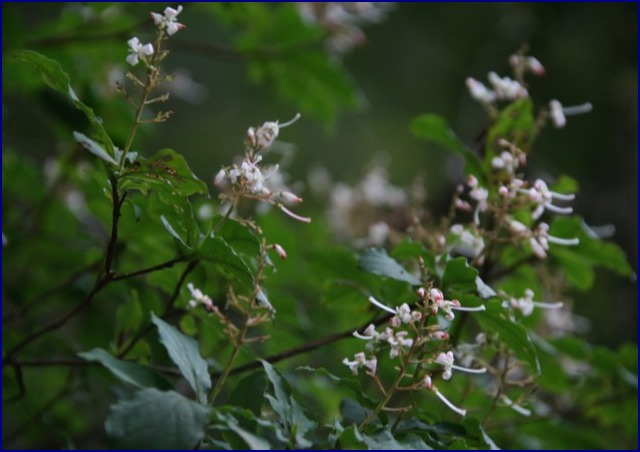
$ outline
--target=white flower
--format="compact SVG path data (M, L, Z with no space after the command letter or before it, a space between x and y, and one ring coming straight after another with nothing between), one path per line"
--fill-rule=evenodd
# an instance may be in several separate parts
M473 312L478 311L483 311L487 308L483 305L476 307L462 307L457 299L450 300L446 300L442 292L438 289L432 288L429 293L429 298L433 303L433 313L437 315L439 308L446 313L445 318L451 321L455 318L453 310Z
M540 76L544 75L545 69L541 62L536 58L532 56L524 56L515 54L510 56L509 61L510 65L516 69L525 70L529 71L535 75Z
M520 83L507 77L502 78L494 72L490 72L488 75L488 79L495 91L496 95L499 100L514 100L528 97L528 91Z
M177 9L177 10L170 7L165 8L164 15L152 12L151 15L155 24L161 29L165 29L168 35L172 35L176 33L176 32L185 28L185 25L177 22L177 18L178 14L182 11L183 8L181 4Z
M483 103L487 103L488 104L493 103L496 99L496 93L488 89L483 83L478 81L471 77L466 78L466 85L469 90L470 94L473 99Z
M203 304L207 309L211 311L216 310L211 299L208 295L203 294L203 292L199 289L194 286L193 283L188 283L187 286L190 292L192 297L189 303L189 307L195 308L199 304Z
M546 251L549 247L548 242L560 245L572 246L579 244L579 238L565 239L552 236L548 234L549 226L547 223L540 223L535 230L529 240L535 254L541 259L546 257Z
M532 214L533 219L536 220L543 214L545 209L558 214L569 214L573 211L571 207L560 207L553 204L553 200L568 201L575 199L575 195L571 194L562 194L549 190L547 185L543 180L539 179L534 182L532 189L518 189L517 191L520 193L526 194L531 202L538 205Z
M549 114L551 118L553 125L557 128L563 128L566 124L566 116L571 115L586 113L590 112L592 109L591 103L586 103L581 105L569 107L564 107L559 101L554 99L549 102Z
M344 358L342 362L344 365L348 366L354 375L358 375L358 369L361 367L365 367L369 369L372 374L376 374L377 364L377 359L374 357L368 360L363 352L359 352L354 355L354 360L350 361L348 358Z
M279 124L278 121L272 122L265 122L263 125L256 129L251 126L247 131L247 142L252 149L259 151L266 149L271 146L277 137L280 129L293 124L302 116L298 113L289 121L283 124Z
M479 226L479 212L483 212L487 209L488 205L488 190L477 185L477 179L473 178L473 185L471 184L472 189L468 195L477 202L477 204L473 215L475 224Z
M152 44L148 43L143 45L137 37L133 37L127 41L128 45L130 49L130 54L126 57L126 61L133 66L136 66L138 63L140 58L144 59L147 56L153 55L154 51Z
M442 365L444 369L443 372L443 379L448 380L452 377L452 369L453 369L469 373L479 374L486 373L486 368L474 369L455 365L453 352L450 351L445 353L440 353L436 359L436 363Z
M531 289L526 289L524 297L518 298L511 297L509 300L510 306L514 309L520 310L524 316L529 316L533 313L534 307L545 309L559 309L563 307L563 303L561 302L550 303L538 302L533 300L534 293Z
M462 225L456 224L449 229L457 238L452 249L458 253L465 256L474 258L480 255L484 249L484 241L482 237L471 231L463 228Z
M493 158L492 161L492 167L495 169L504 169L508 174L514 174L516 170L519 166L520 161L513 156L510 152L504 151L500 155Z

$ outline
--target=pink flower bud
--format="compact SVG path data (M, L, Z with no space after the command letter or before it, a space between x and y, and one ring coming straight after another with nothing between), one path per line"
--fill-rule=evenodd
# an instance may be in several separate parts
M286 202L295 203L299 203L303 201L304 200L291 192L283 191L279 193L280 197Z
M419 287L416 292L421 299L425 299L426 295L426 289L423 287Z
M281 245L277 244L275 244L274 247L275 251L276 251L280 258L284 260L287 259L287 254L285 250L283 249Z

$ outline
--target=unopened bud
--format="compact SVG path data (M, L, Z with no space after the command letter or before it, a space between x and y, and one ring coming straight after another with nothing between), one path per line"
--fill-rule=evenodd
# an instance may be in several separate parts
M287 259L287 254L283 247L282 246L278 244L274 244L273 246L276 252L279 256L280 258L284 260Z

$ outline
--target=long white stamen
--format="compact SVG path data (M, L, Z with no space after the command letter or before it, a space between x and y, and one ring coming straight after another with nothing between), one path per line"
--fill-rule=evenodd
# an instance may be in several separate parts
M380 308L392 314L396 314L396 311L388 307L377 300L372 296L371 295L368 299L371 303Z
M469 373L478 374L482 374L487 372L487 368L478 368L480 369L467 368L453 364L450 366L454 369L465 372Z
M438 391L436 387L432 387L432 389L437 396L451 409L457 413L464 417L466 415L466 411L465 409L461 409L452 404L445 396Z
M568 239L564 239L556 237L550 235L546 238L550 243L554 243L554 244L571 246L580 244L579 243L579 239L578 238Z
M283 128L291 125L301 118L301 114L300 113L296 113L296 115L292 119L285 123L281 124L279 124L279 128Z
M550 192L552 198L564 201L570 201L575 199L575 194L563 194L554 192Z
M453 310L464 311L474 312L472 311L485 311L486 309L484 305L479 305L481 306L473 307L451 306L452 311Z
M309 223L311 222L311 218L305 217L300 216L292 212L281 204L277 204L277 205L284 213L293 218L297 220L302 222Z
M562 110L565 116L567 116L586 113L591 112L593 108L592 104L587 102L581 105L574 106L568 107L563 107Z
M368 336L360 334L358 331L355 331L351 334L355 337L359 339L365 340L369 340L373 339L373 336Z
M564 306L563 302L550 303L540 302L535 302L534 300L533 305L535 306L544 309L559 309L563 307Z
M502 395L501 398L506 405L511 408L515 411L524 416L529 417L531 414L531 410L524 408L521 406L515 403L505 395Z
M554 205L550 203L546 203L545 206L547 210L557 213L562 214L571 214L574 210L570 207L559 207Z

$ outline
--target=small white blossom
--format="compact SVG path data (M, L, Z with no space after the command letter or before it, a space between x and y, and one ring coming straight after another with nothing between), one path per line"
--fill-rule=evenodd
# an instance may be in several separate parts
M488 75L488 79L495 91L496 95L499 100L514 100L528 97L528 92L519 82L506 77L501 78L499 75L494 72L490 72Z
M538 178L530 189L518 189L517 191L520 193L526 194L529 200L537 206L532 215L533 219L536 220L543 214L545 209L558 214L569 214L573 211L571 207L560 207L553 204L553 200L568 201L575 199L575 195L571 194L562 194L549 190L547 184L542 180Z
M483 238L470 230L464 229L462 225L456 224L449 229L457 238L454 243L453 250L458 253L465 256L474 258L480 255L484 249L485 244Z
M509 300L510 306L514 309L520 310L524 316L530 316L532 313L535 307L546 309L559 309L563 307L563 303L561 302L550 303L538 302L533 300L534 293L531 289L526 289L524 296L520 298L516 298L512 297Z
M516 69L525 70L530 72L537 76L541 76L545 74L545 69L541 62L536 58L532 56L515 55L511 55L509 59L510 65Z
M154 51L152 44L148 43L143 45L137 37L133 37L127 41L130 51L129 55L126 57L126 61L132 66L136 66L141 58L144 60L145 57L153 55Z
M433 288L429 291L429 298L433 303L433 311L436 315L440 309L446 313L445 319L452 321L455 317L453 310L473 312L476 311L483 311L487 308L483 305L476 307L462 307L457 299L450 300L446 300L442 292L439 289Z
M466 78L466 85L469 90L470 94L473 99L483 103L489 104L493 103L496 99L496 93L490 90L481 82L471 77Z
M258 128L250 127L247 131L247 142L254 151L260 151L269 148L273 143L277 137L280 129L293 124L302 116L298 113L293 119L283 124L279 124L278 121L272 122L266 122Z
M474 369L456 365L454 363L454 357L453 352L450 351L445 353L444 352L440 353L436 359L436 363L442 365L444 369L443 372L443 379L448 380L452 377L452 369L464 372L469 373L479 374L486 373L487 369L486 368Z
M199 304L203 304L208 310L212 311L216 309L211 299L208 295L203 294L201 290L195 287L193 283L188 283L187 286L191 294L191 298L189 302L189 306L194 309Z
M519 168L520 160L516 158L509 152L503 151L500 155L493 158L492 161L492 167L495 169L504 169L508 174L514 174L516 169Z
M549 114L553 125L557 128L563 128L566 124L566 116L587 113L592 110L592 103L587 103L580 105L568 107L564 107L559 101L554 99L549 102Z
M377 359L374 357L368 360L363 352L359 352L354 355L354 360L350 361L348 358L344 358L342 362L344 365L348 366L354 375L357 375L360 367L365 367L369 369L372 374L376 374L377 364Z
M162 29L166 30L167 34L171 36L176 33L176 32L185 28L185 25L177 22L177 16L183 9L181 4L177 9L177 10L170 7L165 8L163 15L156 13L152 12L151 15L155 24L162 30Z

